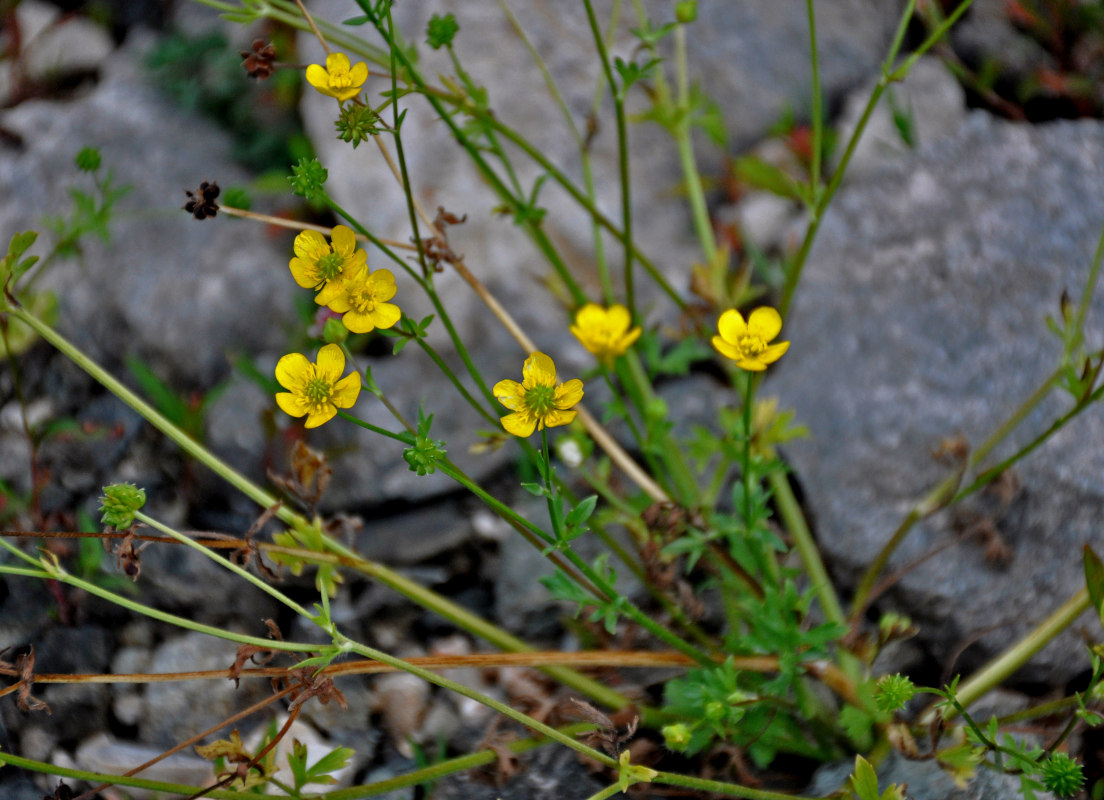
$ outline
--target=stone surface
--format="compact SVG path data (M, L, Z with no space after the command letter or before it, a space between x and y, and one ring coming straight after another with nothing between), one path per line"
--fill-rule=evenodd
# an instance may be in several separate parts
M136 766L157 758L163 753L162 749L121 741L104 732L100 732L83 742L73 755L73 759L80 769L112 774L124 774ZM142 772L141 776L146 779L180 784L203 786L209 785L213 778L211 763L187 752L180 752L158 761ZM160 794L128 786L126 793L135 800L155 800Z
M892 84L883 96L870 118L849 163L846 180L853 181L904 158L913 147L929 147L954 133L966 117L966 103L963 88L939 59L930 56L919 59L902 82ZM871 81L850 94L845 102L843 111L836 125L838 144L833 154L834 165L838 163L846 144L856 128L876 83ZM895 112L906 119L914 138L912 145L905 141L894 120Z
M143 697L144 708L139 727L139 740L145 744L167 747L193 736L270 693L267 681L243 680L237 690L229 679L213 679L198 684L193 681L163 682L148 684ZM227 669L234 663L236 648L233 642L223 641L197 632L187 632L162 644L154 651L148 670L155 673Z
M822 546L835 574L846 581L855 579L919 498L950 472L930 455L943 439L961 434L975 446L998 427L1054 369L1062 349L1043 321L1056 312L1063 288L1080 298L1104 217L1104 127L1093 121L1026 127L995 121L979 113L971 116L956 136L840 194L823 223L783 336L794 343L765 385L812 430L812 437L785 448L802 486ZM1023 485L995 524L1012 557L1005 563L992 563L977 540L964 543L910 571L882 605L901 608L922 626L921 639L937 658L946 660L967 637L987 631L956 665L965 671L1019 638L1084 585L1080 549L1085 542L1104 545L1097 522L1104 513L1104 420L1090 409L1014 469ZM1043 650L1018 677L1063 682L1089 667L1083 643L1069 632ZM917 526L890 563L892 571L950 539L952 516L943 513ZM1057 394L1041 405L994 455L999 458L1028 442L1070 405L1068 398ZM1104 333L1104 299L1097 297L1088 316L1087 346L1098 347ZM993 498L970 500L966 511L992 515Z
M893 752L878 770L879 788L883 790L891 784L902 786L907 785L907 797L911 800L1018 800L1024 796L1020 791L1020 779L1016 776L980 769L973 780L965 787L956 786L954 780L933 761L909 761ZM805 794L816 796L827 795L842 786L854 769L854 763L840 763L826 766L817 771ZM1038 791L1035 796L1040 800L1053 800L1054 796L1050 792Z
M42 216L68 212L70 185L88 192L91 181L73 166L72 157L85 144L99 149L115 183L134 187L118 204L109 244L92 237L85 242L83 259L59 263L40 283L58 292L60 303L59 330L116 373L127 356L140 357L180 390L209 388L228 371L227 350L280 349L285 335L277 320L290 318L292 288L285 274L290 238L274 240L259 226L226 219L198 222L181 210L185 188L195 190L202 180L218 180L223 186L246 183L248 175L231 162L228 139L214 124L174 109L144 78L139 61L150 40L135 33L124 47L106 62L99 84L84 96L68 101L32 101L3 112L1 124L21 141L15 145L8 138L0 151L0 183L21 189L0 199L0 228L6 231L43 229Z

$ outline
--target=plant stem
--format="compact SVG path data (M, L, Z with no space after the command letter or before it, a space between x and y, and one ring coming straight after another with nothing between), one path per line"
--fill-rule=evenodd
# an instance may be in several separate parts
M987 664L959 687L956 696L963 707L967 707L1009 677L1053 639L1071 625L1092 604L1087 589L1082 589L1068 600L1037 627L1013 646ZM929 711L922 717L921 722L930 721L933 712ZM954 715L946 712L944 718L949 719Z

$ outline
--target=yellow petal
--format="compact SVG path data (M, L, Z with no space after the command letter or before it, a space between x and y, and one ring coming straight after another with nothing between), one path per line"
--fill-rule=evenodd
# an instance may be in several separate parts
M342 322L349 331L353 333L368 333L374 330L376 327L371 313L366 313L353 310L349 310L342 318Z
M301 417L308 413L308 409L306 405L300 398L293 394L286 392L276 393L275 397L278 405L284 412L293 417Z
M300 232L296 237L293 244L293 250L298 257L313 264L319 258L331 251L323 236L319 232L311 230Z
M758 356L759 360L767 364L777 361L789 348L790 342L786 341L777 343L768 347Z
M530 436L536 428L536 420L529 415L520 412L516 412L500 418L504 428L508 433L522 438Z
M375 326L382 329L386 329L391 327L397 323L401 317L401 311L398 306L388 303L378 303L370 315Z
M543 417L542 423L546 427L554 427L568 424L572 422L576 416L577 411L573 410L557 410L551 411Z
M524 363L523 370L523 384L527 389L536 386L554 386L556 377L556 370L553 360L545 354L538 351L531 354Z
M312 288L317 284L316 271L311 263L307 262L297 257L291 259L289 263L290 269L297 284L304 288Z
M625 351L641 336L643 330L639 327L636 327L629 331L619 340L618 346L619 351L623 353Z
M605 310L600 306L593 303L588 303L578 310L575 316L575 324L582 328L589 328L603 323L605 318Z
M294 391L304 379L307 372L310 368L310 361L303 355L296 352L283 356L278 362L275 369L275 376L278 382L286 388Z
M362 387L360 377L357 373L352 373L335 383L331 400L334 405L339 408L349 408L355 405Z
M326 71L330 73L339 72L348 72L350 68L350 59L343 53L337 52L328 54L326 58Z
M740 360L743 356L742 351L730 344L719 336L714 336L711 341L714 347L725 357L734 360Z
M557 387L554 393L554 400L555 406L559 409L567 409L575 405L580 402L583 396L583 384L581 380L577 379L572 379Z
M325 68L316 64L311 64L306 69L305 76L309 84L318 91L329 96L334 96L329 84L329 74Z
M621 305L614 305L609 308L607 316L607 324L611 332L620 334L627 330L631 324L632 320L627 308Z
M729 309L722 314L718 321L718 331L721 337L728 342L735 344L743 336L747 333L748 329L746 324L741 314L736 309Z
M326 403L314 413L309 414L304 424L305 428L314 428L319 426L331 419L336 415L337 411L336 407L330 403Z
M394 276L388 269L380 269L371 273L367 280L374 299L378 302L389 300L393 297L397 291Z
M337 252L344 256L348 257L356 248L356 240L355 235L351 229L342 225L337 225L332 229L331 236L331 241L334 252Z
M343 373L345 365L345 356L339 345L330 343L322 347L318 354L317 365L319 376L332 383L336 382Z
M765 342L769 342L779 334L782 326L782 319L778 311L770 307L759 307L752 311L748 319L747 328L749 334L760 337Z
M315 302L319 305L330 306L336 301L344 295L345 289L340 280L330 280L323 287L315 296ZM348 310L347 299L345 308L334 308L333 310L339 313Z
M350 68L350 78L353 84L359 87L361 85L367 80L369 71L365 62L358 62Z
M767 365L757 358L743 358L736 361L736 367L749 371L757 372L764 371Z
M495 384L493 388L493 394L504 406L513 411L517 410L523 406L524 396L524 387L515 381L508 379L504 379Z

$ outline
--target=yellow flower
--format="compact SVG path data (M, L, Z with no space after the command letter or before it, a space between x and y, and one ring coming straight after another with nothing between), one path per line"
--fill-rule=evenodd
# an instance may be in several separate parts
M276 400L281 409L293 417L307 416L305 427L312 428L319 426L335 416L338 408L348 408L354 405L361 389L360 377L355 372L341 379L345 364L345 357L340 347L335 344L327 344L320 349L317 363L312 363L303 354L293 353L283 356L276 366L275 375L280 384L290 391L276 394Z
M726 310L718 320L719 335L712 338L713 345L722 355L735 361L737 367L750 371L764 371L769 364L778 360L789 348L789 342L770 343L780 332L782 325L781 315L774 309L769 307L759 307L752 311L746 323L741 314L735 309Z
M344 53L332 53L326 56L326 66L312 64L307 67L305 74L307 81L322 94L333 97L341 101L349 100L357 95L368 76L368 67L363 61L351 66L349 58Z
M315 231L303 231L296 236L293 247L295 255L288 264L296 283L305 288L323 289L317 299L320 304L325 305L340 292L340 278L353 274L367 262L365 250L358 249L354 233L347 227L338 224L331 232L331 242L327 243L323 235Z
M501 421L506 431L516 436L526 437L532 434L534 430L569 424L575 417L577 412L571 408L582 400L584 386L580 380L574 379L562 384L556 384L556 370L553 360L542 352L533 352L525 362L523 369L523 384L508 379L500 381L494 386L493 393L500 402L514 413L502 417Z
M625 353L641 334L641 327L630 328L632 320L628 311L624 306L616 304L606 309L596 304L585 304L576 314L574 324L570 328L572 333L588 351L597 357L602 363L609 365L617 357Z
M401 311L398 306L388 302L397 292L393 274L388 269L369 270L365 264L336 284L332 294L326 288L316 296L316 303L327 305L335 312L344 314L342 322L349 331L355 333L367 333L376 328L386 329L392 327L401 317Z

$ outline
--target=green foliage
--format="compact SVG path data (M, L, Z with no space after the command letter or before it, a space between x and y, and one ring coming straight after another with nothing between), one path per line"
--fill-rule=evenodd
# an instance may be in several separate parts
M352 748L338 747L325 754L314 763L308 766L308 746L295 739L292 744L292 749L287 758L287 762L293 778L295 792L299 792L306 784L335 784L338 780L331 774L344 768L356 752Z
M103 495L100 500L101 522L117 530L126 530L133 524L135 512L141 509L145 503L146 497L145 491L129 483L119 483L103 487Z
M607 632L612 635L616 632L616 624L621 614L625 598L619 594L612 598L608 597L597 598L585 590L562 570L558 569L553 575L540 578L540 581L554 598L567 601L576 605L574 617L578 617L587 606L594 609L588 618L590 622L602 621ZM616 586L617 573L613 568L608 566L609 553L603 553L593 561L592 570L606 583L611 586Z
M850 788L856 800L905 800L904 789L896 785L891 785L883 792L879 793L877 775L869 762L861 756L856 756L855 769L850 782Z
M69 215L50 215L43 218L44 225L54 233L56 240L51 254L60 257L76 256L81 253L80 240L87 235L94 235L106 242L110 241L110 231L108 225L113 215L115 204L132 189L129 185L116 186L110 170L101 177L98 173L100 160L98 152L90 148L85 148L77 154L75 161L78 167L89 174L93 182L93 192L87 192L72 186L68 191L73 204Z
M1089 544L1084 544L1083 558L1087 589L1093 606L1096 611L1104 624L1104 564Z

